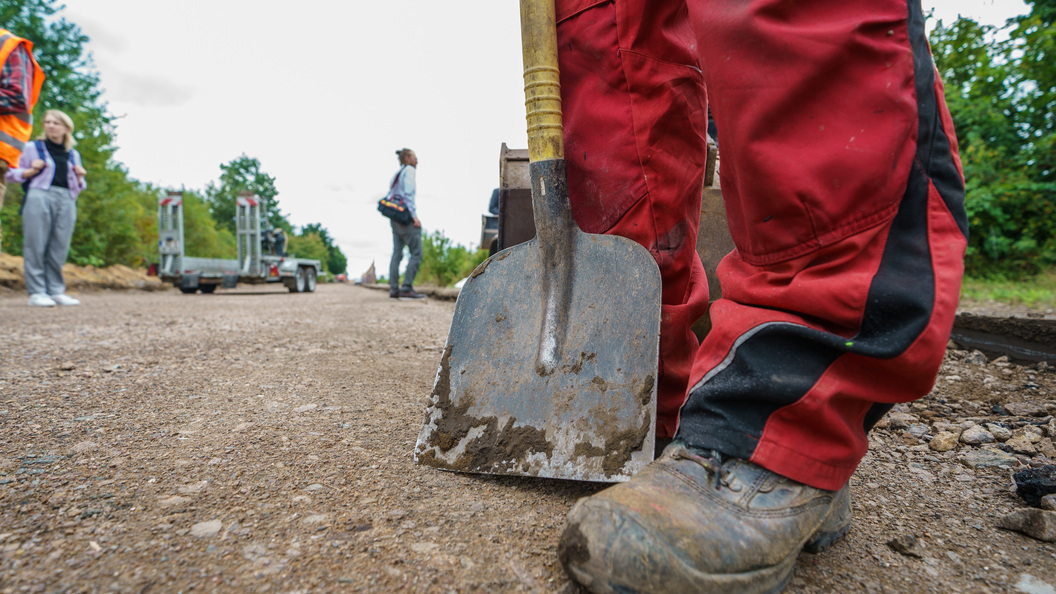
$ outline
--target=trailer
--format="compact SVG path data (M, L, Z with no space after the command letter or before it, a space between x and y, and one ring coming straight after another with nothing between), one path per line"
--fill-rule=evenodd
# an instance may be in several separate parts
M252 284L281 283L292 293L313 293L322 266L319 260L287 257L282 248L263 227L262 200L249 192L240 193L236 200L236 223L237 259L187 257L185 253L182 192L170 192L159 200L159 256L158 277L164 282L170 283L185 294L212 293L219 287L234 288L240 283Z

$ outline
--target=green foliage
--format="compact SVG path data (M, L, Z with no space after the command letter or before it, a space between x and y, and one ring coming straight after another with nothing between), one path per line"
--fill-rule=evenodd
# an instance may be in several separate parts
M235 236L228 228L218 225L211 215L207 201L196 192L183 190L184 243L186 255L194 257L215 258L234 258L237 251L237 244Z
M338 274L345 273L347 268L347 259L339 247L337 247L326 229L320 223L314 223L303 226L301 233L302 235L315 234L319 236L322 240L327 249L327 256L323 261L327 271L333 274Z
M956 127L966 180L966 207L969 218L970 235L966 266L969 275L987 277L1025 278L1056 264L1056 116L1056 60L1056 29L1051 24L1056 5L1053 0L1034 1L1032 14L1010 20L1003 28L984 26L964 17L947 26L940 22L930 37L936 62L945 82L946 98Z
M318 233L306 233L301 235L294 235L289 237L288 241L287 252L289 256L300 258L320 260L324 271L331 272L327 267L328 257L329 253L327 247Z
M226 164L220 165L221 173L218 184L210 182L205 191L212 216L218 224L235 233L236 198L240 192L247 191L262 199L264 216L271 227L284 229L288 235L292 234L292 226L280 212L276 197L278 192L275 186L275 178L262 171L259 160L243 154Z
M431 234L423 233L423 257L415 283L445 287L450 286L469 275L488 255L486 250L480 250L472 251L461 245L455 244L439 230Z

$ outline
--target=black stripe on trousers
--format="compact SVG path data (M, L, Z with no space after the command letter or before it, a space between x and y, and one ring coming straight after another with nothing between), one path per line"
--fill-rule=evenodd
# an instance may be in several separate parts
M750 458L770 416L781 408L794 403L807 394L837 358L847 352L887 360L901 355L916 339L931 320L936 280L931 264L927 214L929 179L935 184L962 231L967 236L967 220L963 205L964 188L953 161L950 141L942 125L934 89L935 75L923 28L923 19L919 0L909 0L909 33L914 55L919 124L916 160L910 171L910 179L890 231L878 271L871 284L859 334L850 339L792 323L774 322L753 329L738 339L724 361L693 387L682 411L678 437L695 446L714 449L739 458ZM867 413L863 429L868 430L891 406L877 403Z

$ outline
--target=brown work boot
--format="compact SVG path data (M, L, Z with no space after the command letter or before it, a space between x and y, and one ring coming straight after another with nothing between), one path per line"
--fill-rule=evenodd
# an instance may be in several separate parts
M664 452L662 456L629 481L580 500L570 512L557 554L568 575L594 593L622 592L679 593L691 592L756 593L780 591L790 578L799 551L821 552L849 531L851 520L849 487L833 492L807 486L740 459L723 460L716 452L696 450L676 440Z

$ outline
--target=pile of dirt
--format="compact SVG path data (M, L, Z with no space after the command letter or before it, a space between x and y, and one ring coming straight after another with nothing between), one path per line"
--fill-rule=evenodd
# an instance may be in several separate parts
M64 275L67 287L76 291L110 289L134 289L152 291L168 288L156 277L148 276L144 270L135 269L122 265L115 265L104 268L82 267L67 263L64 267ZM0 291L7 292L23 291L25 287L23 257L0 253Z

